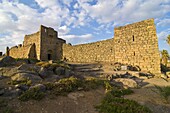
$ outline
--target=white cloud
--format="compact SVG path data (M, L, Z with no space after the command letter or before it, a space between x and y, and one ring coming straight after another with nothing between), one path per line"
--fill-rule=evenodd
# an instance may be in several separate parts
M51 7L55 5L56 5L57 1L58 0L47 0L49 1L43 0L35 0L38 4L40 7L44 8Z
M82 35L65 35L60 37L66 40L67 40L68 43L79 44L91 42L89 41L94 38L92 34L86 34Z
M162 26L160 27L169 26L170 24L170 19L166 18L161 20L157 23L157 26Z
M158 38L161 40L166 40L167 37L170 33L170 29L168 29L159 33L158 34Z
M64 35L70 32L70 28L69 28L66 26L60 26L62 27L58 28L58 31L60 36L63 35Z
M91 5L86 1L88 0L78 0L78 1L80 5L89 15L91 17L96 20L100 23L104 23L115 22L118 24L119 22L120 26L122 24L134 22L142 20L149 18L158 18L164 16L170 9L170 4L169 6L170 0L130 0L116 0L112 1L108 0L98 0L96 4L95 5Z
M12 46L19 43L22 43L25 34L28 34L36 32L41 24L42 24L48 27L52 27L59 32L59 36L64 37L68 42L77 43L81 43L88 42L94 37L92 32L88 31L89 34L77 35L73 33L70 33L72 28L80 28L80 31L88 26L90 28L99 35L104 33L108 34L113 33L113 28L111 31L110 29L116 26L125 25L125 24L134 22L150 18L155 18L160 21L158 21L157 25L163 27L170 24L170 19L165 15L170 12L170 0L47 0L49 1L43 0L34 0L37 4L40 6L32 8L28 5L19 2L19 0L1 0L0 5L0 51L4 51L4 45L8 45ZM160 32L158 35L159 38L162 39L168 35L166 34L170 34L170 29ZM74 34L72 35L67 35L69 34Z

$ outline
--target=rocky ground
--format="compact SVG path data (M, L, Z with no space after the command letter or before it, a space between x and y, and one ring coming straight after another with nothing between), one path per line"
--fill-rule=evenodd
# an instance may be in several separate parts
M96 88L92 90L84 91L82 87L77 87L78 90L71 92L64 96L58 95L51 95L51 93L48 89L49 85L44 84L50 83L57 84L62 79L73 77L77 78L81 80L87 79L92 77L94 78L108 80L112 85L126 89L128 88L133 89L134 93L130 95L124 96L124 98L137 101L139 104L144 105L150 108L153 113L170 113L170 99L165 101L160 95L158 89L154 86L170 86L170 79L166 76L161 75L164 78L155 77L152 74L144 72L140 72L138 67L126 66L122 66L121 64L101 63L88 63L84 64L80 63L69 63L49 61L50 62L38 62L34 60L22 59L14 59L10 57L4 57L0 58L0 62L0 108L5 106L6 111L20 113L82 113L97 113L97 112L94 106L98 105L101 102L105 95L106 91L103 87ZM38 101L31 99L27 101L22 101L17 98L27 91L34 88L37 88L46 93L46 95L43 99ZM5 100L8 104L2 105L4 104L1 100Z

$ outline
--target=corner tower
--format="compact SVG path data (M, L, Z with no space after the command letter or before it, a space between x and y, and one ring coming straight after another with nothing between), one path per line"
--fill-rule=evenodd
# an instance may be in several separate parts
M114 30L115 56L115 62L119 62L125 64L129 64L137 66L139 66L142 71L145 71L150 72L156 74L156 73L160 73L160 58L158 46L158 39L156 33L156 29L154 23L154 19L150 19L146 20L132 24L121 27L115 28Z

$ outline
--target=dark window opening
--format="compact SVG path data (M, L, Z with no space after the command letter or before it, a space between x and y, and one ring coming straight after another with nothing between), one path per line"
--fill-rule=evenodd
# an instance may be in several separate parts
M135 57L135 53L134 51L134 55Z
M48 60L51 60L51 54L48 54Z
M96 46L99 47L99 45Z
M48 35L51 37L53 37L53 35Z
M135 39L134 38L134 34L133 37L133 42Z

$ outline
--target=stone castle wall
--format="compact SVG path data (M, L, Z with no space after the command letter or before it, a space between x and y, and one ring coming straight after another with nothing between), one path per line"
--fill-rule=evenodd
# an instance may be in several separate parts
M160 73L160 58L158 46L158 40L156 34L156 30L153 19L148 19L150 20L147 20L128 25L121 27L115 28L114 31L114 38L105 41L101 41L93 43L77 45L73 46L66 44L64 44L63 49L63 58L73 62L92 62L96 61L111 62L117 62L125 64L129 64L135 66L139 66L142 71L148 71L152 73Z
M72 46L68 44L64 44L63 47L63 58L67 59L68 61L77 62L92 62L101 61L110 62L114 62L114 43L113 39L108 39L110 40L106 40L92 43L86 44L84 44Z
M115 61L118 62L126 64L130 64L139 66L143 71L149 71L153 73L159 73L160 71L160 58L158 46L158 40L156 35L156 31L153 19L148 19L150 20L147 20L139 22L125 26L116 28L114 30L115 51Z
M53 28L47 27L41 25L39 31L31 35L26 35L24 39L23 46L22 45L9 49L9 55L15 58L35 58L39 60L57 60L66 59L71 62L113 62L111 63L117 62L125 64L129 64L135 66L139 66L142 71L148 71L152 73L160 73L160 58L158 46L158 40L156 34L156 30L153 19L149 19L143 21L117 28L114 29L114 38L102 41L87 44L73 45L65 44L65 40L58 38L58 33Z

